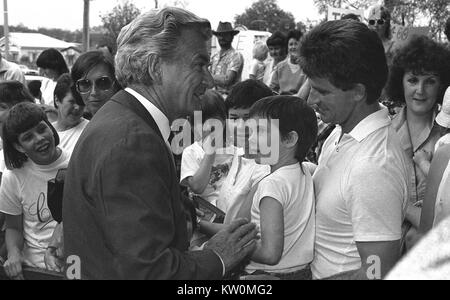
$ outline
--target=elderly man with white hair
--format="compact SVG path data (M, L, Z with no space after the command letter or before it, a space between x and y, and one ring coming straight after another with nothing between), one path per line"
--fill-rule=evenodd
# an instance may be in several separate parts
M198 106L200 96L213 86L213 80L208 70L209 61L207 42L211 37L210 23L184 10L175 8L166 8L144 14L123 29L118 39L118 52L116 58L117 78L125 90L118 93L99 111L82 135L74 151L67 175L63 204L64 234L66 255L80 258L82 279L221 279L254 250L257 232L254 225L245 220L238 220L210 240L202 251L189 252L186 219L181 203L179 187L172 155L169 148L170 123L179 117L188 115Z

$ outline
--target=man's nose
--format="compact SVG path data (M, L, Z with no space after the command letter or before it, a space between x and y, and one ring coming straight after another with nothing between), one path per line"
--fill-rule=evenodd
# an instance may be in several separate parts
M307 102L307 103L309 106L313 106L318 104L320 103L320 99L317 93L317 92L312 89L311 89Z

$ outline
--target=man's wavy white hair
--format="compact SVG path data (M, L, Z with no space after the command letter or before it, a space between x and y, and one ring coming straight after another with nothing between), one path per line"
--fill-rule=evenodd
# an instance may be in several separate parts
M118 49L115 60L116 66L116 75L119 82L124 88L134 84L145 85L150 86L153 82L153 74L150 74L151 67L157 57L163 61L175 59L182 54L182 45L178 42L181 36L182 29L194 28L208 41L212 35L210 21L200 18L188 11L179 8L169 7L158 11L154 10L146 13L140 16L131 23L123 28L117 40L118 45Z

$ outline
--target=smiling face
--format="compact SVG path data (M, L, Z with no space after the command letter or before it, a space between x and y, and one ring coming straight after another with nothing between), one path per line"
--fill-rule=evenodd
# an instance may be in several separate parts
M295 39L296 38L291 38L289 41L288 46L288 50L291 57L297 57L298 55L298 51L300 43L299 40Z
M406 72L403 79L403 83L405 99L408 110L417 115L432 114L435 108L441 88L441 81L438 76L431 73L428 74L416 75L412 72Z
M47 165L52 163L57 160L58 154L57 149L55 145L55 140L53 132L49 126L42 120L39 124L28 130L22 133L18 137L18 144L14 144L16 150L26 155L30 160L39 165Z
M161 87L164 101L163 105L168 117L172 121L179 117L184 117L190 115L194 110L198 110L200 106L200 98L207 90L213 88L213 79L208 69L209 63L210 62L206 44L208 43L200 33L192 29L184 29L178 47L179 52L176 58L161 62Z
M82 79L87 79L92 83L92 87L88 93L80 93L84 102L86 105L86 110L94 116L100 108L115 94L116 90L113 83L110 89L105 90L98 87L95 83L97 80L103 77L108 77L114 83L114 74L110 74L108 67L103 64L100 64L91 69Z
M61 102L57 101L58 105L58 112L60 121L65 124L68 128L72 128L79 124L82 116L84 112L84 107L77 104L71 92L69 92L62 100Z
M324 123L344 126L348 121L352 119L352 114L356 105L352 100L352 91L344 91L336 87L326 79L316 78L310 78L311 89L311 93L308 99L308 104L311 105L320 116Z

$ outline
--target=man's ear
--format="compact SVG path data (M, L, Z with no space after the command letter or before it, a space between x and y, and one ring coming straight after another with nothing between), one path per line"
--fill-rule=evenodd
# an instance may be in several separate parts
M23 154L25 154L25 151L23 147L17 143L14 143L13 146L17 151Z
M148 59L148 72L149 76L153 83L160 84L162 83L162 70L161 59L159 55L155 54L150 54L149 58Z
M355 85L352 90L352 97L354 101L360 103L358 102L366 101L367 97L367 90L365 86L365 85L359 83Z

